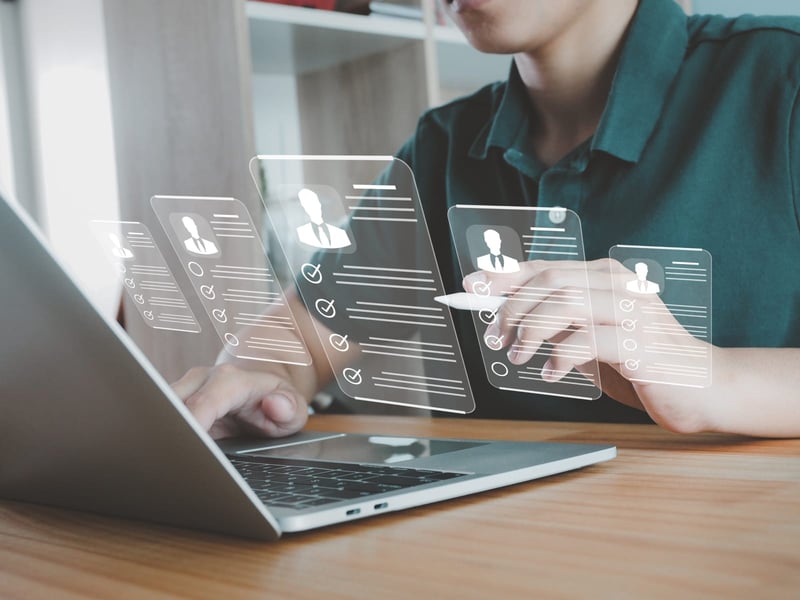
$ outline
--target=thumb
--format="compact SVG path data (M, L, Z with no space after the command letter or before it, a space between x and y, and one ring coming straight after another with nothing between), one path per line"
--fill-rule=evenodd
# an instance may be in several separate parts
M271 436L282 436L294 433L304 426L308 417L308 410L305 397L288 384L283 384L279 388L264 395L260 404L260 411L263 418L260 428L267 434Z

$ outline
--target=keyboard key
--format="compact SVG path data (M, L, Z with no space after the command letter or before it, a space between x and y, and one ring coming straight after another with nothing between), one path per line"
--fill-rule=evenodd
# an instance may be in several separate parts
M231 462L239 471L261 500L270 506L291 507L302 509L334 502L379 494L464 476L460 473L413 468L303 460L237 456L231 458Z

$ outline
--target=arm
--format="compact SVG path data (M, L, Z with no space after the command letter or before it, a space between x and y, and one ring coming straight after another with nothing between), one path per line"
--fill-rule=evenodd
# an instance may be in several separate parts
M279 316L293 316L312 357L312 366L302 366L241 360L222 352L215 367L197 367L187 372L173 387L201 425L216 438L228 437L243 433L279 437L292 434L304 427L308 414L308 402L332 377L331 365L323 350L305 305L294 289L287 293L287 304L270 312ZM357 357L358 349L354 346L349 352L336 354L334 368L342 368ZM326 330L322 333L327 337L330 333Z
M486 334L502 336L508 346L510 362L520 365L527 363L543 339L529 329L518 330L508 323L514 313L524 312L532 316L557 314L577 322L581 319L590 319L596 342L596 355L583 363L554 353L544 368L551 372L542 377L552 382L573 368L588 371L589 364L594 357L599 361L603 391L618 401L646 411L657 423L670 430L683 433L711 431L770 437L800 437L800 401L797 396L800 385L800 348L713 348L712 357L713 384L710 388L696 389L653 383L634 383L624 377L617 348L617 318L613 309L613 290L631 276L630 272L614 261L599 260L588 263L533 261L521 264L520 272L508 275L480 272L467 276L464 281L464 289L471 290L477 281L489 282L494 291L514 297L514 291L521 285L551 289L550 302L527 300L508 301L499 312L497 329ZM585 313L586 308L573 308L557 299L560 295L587 284L583 268L588 270L588 285L592 300L592 314ZM547 340L556 344L568 343L588 334L577 329L567 328L549 336ZM687 333L685 344L705 345ZM529 349L526 353L516 351L518 339Z
M797 393L800 388L800 348L715 348L715 379L721 383L706 391L708 397L703 399L707 416L707 429L715 431L769 437L800 437L800 400Z

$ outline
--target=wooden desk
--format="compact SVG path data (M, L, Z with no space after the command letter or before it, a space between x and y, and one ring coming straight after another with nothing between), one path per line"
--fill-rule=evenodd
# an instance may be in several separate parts
M524 440L607 441L619 445L618 459L579 471L471 497L283 538L278 543L260 543L9 502L0 502L0 597L86 597L109 598L169 596L231 598L488 598L591 597L595 598L712 597L800 597L800 441L749 440L720 435L676 436L652 426L564 424L376 417L315 417L310 424L315 429Z

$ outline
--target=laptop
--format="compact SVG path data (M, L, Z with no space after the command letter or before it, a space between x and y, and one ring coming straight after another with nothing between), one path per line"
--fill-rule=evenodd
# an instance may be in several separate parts
M33 222L15 203L0 195L0 484L0 498L56 506L272 541L285 532L301 531L441 501L568 471L611 459L617 454L614 446L555 443L518 443L480 440L408 438L377 432L373 435L336 434L306 431L289 438L215 441L197 425L188 410L121 327L98 311L62 268Z

